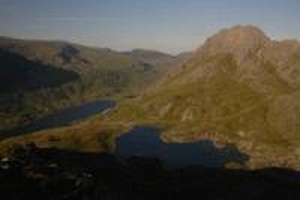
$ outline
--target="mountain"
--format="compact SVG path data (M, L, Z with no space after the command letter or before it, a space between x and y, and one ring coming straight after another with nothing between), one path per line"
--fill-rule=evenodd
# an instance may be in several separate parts
M104 120L111 121L124 121L137 124L149 124L161 127L164 131L161 137L165 142L188 142L206 138L212 139L220 144L235 143L242 152L245 152L252 157L248 163L248 167L282 166L300 168L300 137L299 132L300 104L298 100L300 93L300 43L296 41L275 41L266 36L261 30L252 25L239 25L231 28L222 30L208 39L202 46L198 48L188 60L181 65L181 69L164 79L159 85L147 91L140 97L130 102L126 102L117 110Z
M246 164L248 168L279 167L300 169L300 126L298 120L300 116L300 104L298 100L300 96L300 42L293 40L275 41L268 37L258 28L252 25L240 25L222 30L211 37L200 47L173 65L175 70L165 73L160 80L154 82L138 96L120 102L118 107L103 115L88 119L73 126L38 132L31 135L22 136L1 142L3 148L30 141L43 145L56 146L55 142L50 142L51 137L59 138L58 147L67 148L73 145L72 141L86 141L80 143L77 150L97 151L99 144L92 144L104 135L104 146L111 144L111 140L135 125L151 125L162 129L161 139L166 142L192 142L203 139L211 139L219 146L230 144L236 145L239 151L250 156ZM97 127L101 126L101 130Z
M148 63L150 65L156 65L165 63L174 59L174 56L172 56L168 54L152 50L142 49L133 49L133 50L129 52L125 52L125 54L137 59L142 62Z
M4 51L0 49L0 61L1 65L0 70L0 93L10 93L15 92L19 90L35 90L45 88L57 87L69 82L76 81L74 80L79 79L79 75L74 72L61 69L48 65L43 65L38 62L30 61L23 57L16 54Z
M126 53L119 52L104 48L95 48L66 42L56 41L23 40L0 37L0 103L0 125L1 129L7 127L23 124L62 109L102 98L110 98L118 99L126 97L133 97L141 90L157 79L163 73L164 63L169 62L174 59L173 56L158 52L147 50L140 50Z

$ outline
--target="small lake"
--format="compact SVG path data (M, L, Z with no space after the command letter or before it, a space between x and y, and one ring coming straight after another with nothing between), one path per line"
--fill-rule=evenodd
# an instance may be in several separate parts
M106 110L115 106L116 105L114 102L110 101L97 101L88 103L85 104L80 106L67 109L51 115L26 125L21 126L5 130L0 130L0 140L3 139L10 137L24 134L42 130L56 127L65 126L75 121L84 119L88 117L102 112Z
M162 161L167 167L176 168L191 166L218 167L223 167L226 163L233 162L243 164L248 160L248 156L238 151L238 149L233 145L226 146L218 149L211 140L204 140L192 143L164 143L160 138L161 131L157 128L144 126L136 126L130 131L120 136L115 142L115 150L114 154L121 158L140 157L157 158ZM81 120L109 109L115 107L116 103L109 101L97 101L95 102L87 103L81 106L67 109L26 125L17 127L7 130L0 130L0 140L10 137L56 127L65 126L77 120Z
M178 168L192 166L200 166L213 168L222 167L227 163L231 162L235 162L243 165L249 158L246 154L241 153L234 145L229 145L218 149L211 140L204 140L193 143L164 143L160 138L160 130L152 127L136 126L132 130L116 139L116 145L115 154L124 159L136 156L139 157L157 158L163 162L167 167L174 168Z

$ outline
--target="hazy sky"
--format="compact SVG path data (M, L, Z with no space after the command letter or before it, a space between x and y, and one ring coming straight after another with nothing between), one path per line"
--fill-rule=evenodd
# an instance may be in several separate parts
M0 35L22 38L66 40L101 47L108 47L120 50L129 50L133 48L145 48L177 53L181 51L191 50L199 46L209 36L222 28L238 24L256 24L274 39L293 38L300 39L300 0L184 0L0 0Z

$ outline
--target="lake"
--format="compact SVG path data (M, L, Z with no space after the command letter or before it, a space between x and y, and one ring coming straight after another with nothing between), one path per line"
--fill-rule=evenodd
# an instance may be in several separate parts
M115 154L124 159L132 157L159 158L167 167L174 168L178 168L190 166L200 166L214 168L219 167L223 167L226 163L235 162L243 165L248 160L248 156L242 153L233 145L225 146L221 148L217 148L211 140L203 140L192 143L165 143L159 138L160 130L154 127L136 126L130 131L122 135L116 139L116 143Z
M65 126L75 121L84 119L88 117L102 112L106 110L115 106L116 105L114 102L110 101L106 101L102 100L103 101L98 101L87 103L83 105L76 107L71 108L58 112L36 121L25 125L5 130L0 130L0 140L3 139L10 137L24 134L42 130L56 127Z
M157 158L169 167L174 168L184 167L198 165L206 167L223 167L226 163L235 162L242 164L247 161L248 156L238 151L238 149L233 145L225 146L221 148L217 148L211 140L204 140L192 143L164 143L160 138L161 131L157 128L144 126L136 126L130 131L117 138L115 142L115 150L114 154L119 157L124 158L134 157ZM81 106L67 109L31 123L26 125L17 127L7 130L0 131L0 140L10 137L56 127L65 126L77 120L81 120L109 109L115 107L115 103L111 101L97 101L95 102L87 103Z

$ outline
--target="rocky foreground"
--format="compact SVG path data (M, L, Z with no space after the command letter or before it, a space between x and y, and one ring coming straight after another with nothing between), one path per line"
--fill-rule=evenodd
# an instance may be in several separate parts
M82 199L86 200L99 199L135 199L139 200L144 199L243 199L291 199L295 200L300 199L300 172L287 169L272 168L257 170L247 170L209 169L198 167L194 167L172 170L164 168L162 162L154 158L133 158L123 161L118 159L112 155L104 154L81 153L66 151L55 149L41 149L31 145L24 147L18 147L10 157L2 158L0 173L0 187L1 199Z

